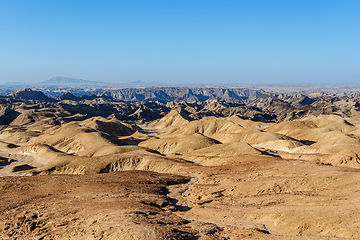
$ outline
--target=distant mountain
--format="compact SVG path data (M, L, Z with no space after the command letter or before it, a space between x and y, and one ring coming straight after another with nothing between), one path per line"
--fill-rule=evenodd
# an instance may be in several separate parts
M161 87L157 88L135 88L113 89L107 90L104 92L116 99L124 101L157 101L165 103L172 101L183 101L190 102L195 101L218 100L225 100L230 102L243 103L248 103L256 100L259 98L270 98L272 95L261 90L255 90L240 88L234 88L230 89L224 88L198 88L176 87Z
M59 77L54 77L48 80L40 82L38 82L38 84L49 85L76 85L93 84L101 84L105 82L99 81L92 81L80 79L72 78L70 78L58 76Z
M67 92L63 94L55 98L55 99L60 101L65 100L79 101L84 100L92 100L98 98L98 99L102 98L104 100L114 100L112 97L106 94L102 93L96 95L92 94L93 95L86 95L86 94L79 96L81 97L76 96L73 94L69 92Z
M131 82L127 82L130 84L143 84L147 82L142 81L133 81Z

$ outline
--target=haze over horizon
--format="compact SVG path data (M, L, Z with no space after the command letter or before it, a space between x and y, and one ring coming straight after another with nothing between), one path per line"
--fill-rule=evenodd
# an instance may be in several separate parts
M347 84L360 83L360 2L355 0L339 1L307 1L191 1L107 1L103 2L89 1L33 1L29 2L13 1L0 1L0 57L0 83L13 82L36 83L58 76L116 83L123 83L140 81L176 84L215 84L219 83L238 84L300 84L304 83L327 84Z

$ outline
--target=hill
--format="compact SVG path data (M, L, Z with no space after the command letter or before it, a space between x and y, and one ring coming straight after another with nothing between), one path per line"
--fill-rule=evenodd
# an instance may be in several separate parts
M54 101L54 100L48 97L43 93L40 91L35 91L29 88L25 88L12 93L8 95L10 97L15 99L24 100L34 100L50 102Z
M103 91L92 95L76 96L69 92L55 98L49 98L40 91L24 89L0 98L0 239L231 239L360 239L359 207L360 189L360 99L358 94L342 96L329 94L283 94L261 93L245 95L242 102L233 102L220 99L207 99L203 101L173 101L165 103L154 101L122 101L111 97ZM152 93L171 93L181 99L185 90L188 99L205 94L233 96L230 91L203 89L154 89Z

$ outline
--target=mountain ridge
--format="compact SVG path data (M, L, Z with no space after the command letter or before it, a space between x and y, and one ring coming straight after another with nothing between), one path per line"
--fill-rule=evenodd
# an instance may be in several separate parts
M50 85L54 84L61 85L69 85L86 84L101 84L105 82L99 81L93 81L81 79L64 77L62 76L56 76L58 77L53 77L50 79L40 82L37 83L39 84Z

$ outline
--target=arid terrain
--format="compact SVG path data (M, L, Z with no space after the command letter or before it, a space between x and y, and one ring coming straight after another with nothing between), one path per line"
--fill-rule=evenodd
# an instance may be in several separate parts
M174 89L154 91L141 96L135 90L122 98L105 94L76 96L68 93L52 98L39 91L24 89L0 98L0 239L238 239L360 239L360 95L356 92L343 95L320 93L298 94L277 94L245 89L228 91L219 89L178 90ZM161 91L178 96L167 101ZM126 94L127 89L116 93Z

